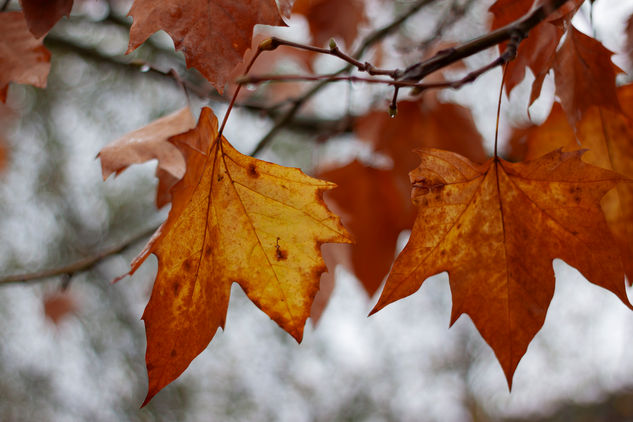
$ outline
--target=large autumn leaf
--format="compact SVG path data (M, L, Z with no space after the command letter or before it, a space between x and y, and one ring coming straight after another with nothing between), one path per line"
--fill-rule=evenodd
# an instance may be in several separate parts
M555 281L552 259L559 258L578 269L588 280L613 292L628 306L621 260L600 207L600 200L622 177L613 172L581 162L582 151L564 152L558 150L533 161L516 163L493 158L483 165L477 165L452 152L423 148L419 152L421 165L409 174L413 187L412 197L418 213L409 242L394 264L379 301L372 312L376 312L388 304L414 293L429 276L448 271L453 301L451 324L463 313L468 314L499 360L510 385L514 371L532 339L542 326L553 294Z
M250 47L253 28L255 24L284 25L276 4L274 0L135 0L129 13L134 19L130 32L128 53L134 50L155 32L162 29L170 35L174 42L175 48L184 52L187 66L195 68L203 74L218 91L222 92L231 70L241 62L245 51Z
M56 23L62 16L69 16L73 5L73 0L19 0L28 24L29 29L34 36L39 38L45 35Z
M176 146L168 141L169 137L185 132L195 126L195 121L189 108L187 107L166 116L162 117L143 127L127 134L103 147L97 156L101 160L102 174L104 181L112 174L118 175L132 164L142 163L154 159L158 160L156 175L159 181L156 198L156 204L159 209L171 201L170 188L184 176L186 166L185 159Z
M217 120L210 109L204 108L195 129L169 139L185 153L187 170L182 180L172 188L172 207L167 219L133 263L131 275L152 252L158 259L158 273L149 302L143 316L146 325L147 341L146 359L149 378L149 389L145 404L162 388L181 374L195 357L205 349L219 327L224 327L231 286L236 281L255 304L297 340L301 340L313 299L319 287L320 274L326 270L321 257L320 244L327 242L351 242L338 218L327 209L322 200L323 192L336 186L331 183L309 177L297 169L286 168L240 154L224 138L218 139Z
M36 39L29 31L24 16L21 12L1 12L0 17L0 101L5 102L10 82L33 85L42 88L46 87L47 76L50 70L50 53L43 45L41 40Z

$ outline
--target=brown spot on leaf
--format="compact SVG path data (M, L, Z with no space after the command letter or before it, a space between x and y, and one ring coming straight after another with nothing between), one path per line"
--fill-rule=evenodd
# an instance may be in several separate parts
M248 167L248 175L254 178L258 178L260 176L255 165L256 164L251 163Z
M177 351L174 349L172 349L170 353L170 355L172 358L176 356L177 355Z
M276 260L279 261L286 260L287 258L287 251L284 250L280 248L279 242L280 238L278 236L277 238L277 242L275 247L276 249Z
M178 282L174 282L172 285L172 290L173 288L174 295L178 295L178 294L180 287L180 283Z
M191 270L193 266L191 260L192 259L186 259L183 263L182 265L184 270L187 272L191 271Z
M212 247L209 245L207 245L204 252L205 257L208 258L212 255Z

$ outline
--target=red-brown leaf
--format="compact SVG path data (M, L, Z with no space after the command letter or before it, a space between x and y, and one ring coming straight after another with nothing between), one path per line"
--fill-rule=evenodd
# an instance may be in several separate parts
M165 116L110 143L101 150L98 155L101 161L103 180L107 179L113 172L117 175L133 164L138 164L154 159L159 160L156 172L159 182L157 193L156 203L159 208L169 203L171 197L169 190L185 173L186 165L185 160L178 148L168 141L169 137L185 132L195 126L195 121L188 107Z
M358 161L354 161L348 165L319 173L317 177L337 183L338 188L327 193L327 197L336 204L336 209L346 227L357 241L351 248L352 269L370 296L376 292L390 268L395 256L398 236L402 230L410 229L413 223L414 212L410 202L409 187L400 183L392 171L378 169L366 166ZM376 207L369 204L381 204Z
M73 5L73 0L20 0L21 5L30 31L37 39L43 36L64 16L69 16Z
M395 301L414 293L429 276L448 271L453 301L451 324L462 314L468 314L484 338L495 352L510 385L514 371L530 342L543 325L548 307L554 292L555 281L552 260L558 257L577 269L590 281L613 292L626 304L630 306L626 295L621 258L612 238L600 206L600 199L623 178L613 172L581 162L582 151L567 152L555 151L534 161L515 163L492 159L482 165L477 165L454 153L424 148L419 153L422 163L410 175L413 186L413 197L418 213L409 242L394 264L381 296L372 313Z
M245 51L250 47L254 24L285 25L274 0L135 0L129 13L134 19L130 32L128 53L134 50L155 32L162 29L172 37L176 50L184 50L187 66L195 68L203 74L218 91L222 92L232 69L241 62Z
M42 42L34 37L29 31L24 16L21 12L2 12L0 16L0 101L5 102L10 82L33 85L45 89L48 74L50 70L50 52L43 46Z
M352 45L358 34L358 28L368 20L365 14L365 6L363 0L348 0L344 1L336 0L296 0L293 10L293 13L303 14L308 21L313 39L313 43L319 46L323 46L332 38L338 38L344 41L348 48Z
M620 109L616 91L615 78L617 73L621 71L611 60L613 53L607 49L598 41L582 33L571 26L563 43L556 54L554 65L556 88L556 94L560 98L561 104L572 124L578 122L590 107L597 106L616 111Z

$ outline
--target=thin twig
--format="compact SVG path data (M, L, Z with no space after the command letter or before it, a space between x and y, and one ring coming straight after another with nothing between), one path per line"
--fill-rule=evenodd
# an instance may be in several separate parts
M395 108L395 103L397 99L398 88L405 87L416 88L415 92L416 94L428 89L450 88L457 89L476 80L479 76L496 67L507 63L515 58L517 53L518 47L523 38L514 34L508 43L504 51L497 59L457 80L432 83L422 83L408 79L402 80L394 80L375 78L361 77L352 75L340 76L336 74L318 75L296 75L292 74L280 75L252 75L243 77L237 82L241 85L252 84L258 84L266 82L313 81L323 81L334 82L338 81L357 82L361 82L373 84L383 84L393 86L396 88L391 106Z
M23 283L26 282L40 280L52 277L67 275L71 276L76 273L88 270L107 257L114 255L126 249L135 243L151 235L158 228L158 224L118 244L102 250L91 256L86 257L67 265L37 272L13 275L0 278L0 285Z
M300 97L294 101L293 105L278 119L273 127L268 132L258 143L250 155L255 155L262 151L272 140L280 130L284 127L291 121L302 106L311 98L327 85L329 81L321 81ZM351 56L357 58L361 57L370 47L388 35L423 7L435 1L436 0L418 0L409 10L389 24L375 31L365 38L357 50ZM348 65L336 72L337 75L342 73L349 72L354 66Z
M526 16L516 21L483 36L462 44L460 46L440 51L436 55L429 59L419 63L414 64L403 71L398 76L398 80L409 80L418 81L438 70L448 66L458 61L509 40L514 37L522 40L526 37L530 30L544 20L552 13L569 0L551 0L545 3Z
M275 37L270 38L271 50L280 46L287 46L323 54L332 55L341 59L347 62L351 65L355 67L360 71L369 73L371 75L384 75L391 76L395 75L396 69L381 69L377 68L368 62L361 62L341 51L336 44L332 40L331 43L330 48L327 49L295 42Z

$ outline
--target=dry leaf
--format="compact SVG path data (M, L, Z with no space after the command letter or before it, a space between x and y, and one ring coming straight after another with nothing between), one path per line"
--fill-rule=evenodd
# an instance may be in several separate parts
M159 208L170 202L169 190L185 173L185 160L178 148L168 141L168 137L185 132L195 126L195 121L189 108L187 107L158 119L144 127L129 133L105 146L98 155L101 161L103 180L107 179L113 172L117 175L133 164L138 164L154 159L159 160L156 172L159 182L157 193L156 203Z
M134 19L130 32L128 53L134 50L155 32L162 29L170 35L177 50L184 50L187 66L194 67L204 75L219 92L223 91L228 76L233 68L240 63L245 52L250 47L254 24L284 25L275 0L135 0L129 13Z
M393 171L404 179L407 184L406 174L417 166L418 161L412 150L421 147L434 147L453 151L463 155L474 161L483 162L486 156L483 146L483 140L476 127L469 110L462 106L450 103L436 103L430 104L414 101L399 101L398 106L398 115L391 119L386 111L373 111L359 118L355 127L355 132L359 138L371 142L376 150L385 154L392 158L394 165Z
M21 12L1 12L0 17L0 101L6 102L9 82L28 84L45 89L48 74L50 70L50 53L43 45L41 40L36 39L29 31L24 16Z
M327 193L326 197L335 202L337 211L346 227L357 241L352 247L351 261L353 271L367 292L371 296L377 291L388 272L394 259L399 234L403 230L411 228L414 218L414 212L409 199L409 187L399 183L392 171L378 169L366 166L358 161L354 161L346 166L318 173L318 177L336 183L338 188ZM381 204L374 207L370 204Z
M600 199L623 178L616 173L581 162L582 151L567 152L555 151L534 161L515 163L492 159L482 165L476 165L463 157L447 151L424 149L419 151L421 165L410 174L413 190L412 196L418 212L409 242L394 264L381 296L372 313L395 301L414 293L429 276L448 271L453 301L451 324L462 314L468 314L483 337L493 349L511 386L513 373L532 339L543 325L548 307L554 292L555 281L552 260L558 257L577 269L590 281L613 292L626 304L630 306L626 295L622 263L600 207Z
M628 115L602 107L592 107L587 110L582 118L576 125L576 132L570 125L561 107L555 103L549 117L542 125L531 128L525 137L525 152L522 158L529 160L558 148L570 151L580 147L587 148L588 152L582 157L585 162L615 171L633 180L633 121ZM603 198L602 205L607 221L622 255L625 271L630 283L633 283L633 184L626 182L618 183L617 189L610 192ZM619 87L618 94L624 108L633 110L633 85Z
M239 154L224 138L217 139L217 120L210 109L203 108L197 128L169 140L183 150L187 161L187 171L183 179L172 188L172 207L168 218L133 263L131 275L152 252L158 257L158 273L151 297L143 316L146 326L148 344L146 358L149 377L149 389L145 404L162 388L182 373L193 359L206 348L218 328L224 326L232 282L237 282L256 305L299 342L322 274L326 269L321 258L320 245L327 242L350 242L349 237L338 218L329 212L322 200L323 192L334 187L331 183L308 177L297 169L286 168Z
M70 293L65 291L66 292L56 292L45 296L43 300L44 314L53 324L58 325L61 321L77 311L78 307L75 299Z
M73 0L19 0L28 25L30 32L37 38L43 37L63 16L69 16L73 5Z
M296 0L292 13L297 13L305 16L308 21L313 39L313 43L320 47L326 45L331 38L338 38L344 41L348 48L352 45L358 34L358 28L366 22L365 7L363 0L348 0L344 1L336 0Z
M576 124L590 107L597 106L616 111L620 110L617 97L615 81L616 73L622 71L610 61L613 53L607 49L598 41L582 33L571 26L564 41L555 56L554 66L556 86L556 93L560 100L561 104L572 124Z

